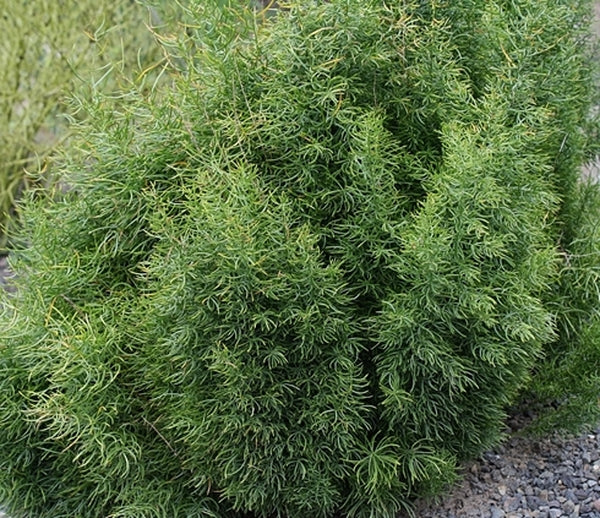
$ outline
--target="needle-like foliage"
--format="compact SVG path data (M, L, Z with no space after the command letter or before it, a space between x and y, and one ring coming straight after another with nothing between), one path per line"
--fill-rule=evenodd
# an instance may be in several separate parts
M588 54L588 2L543 0L449 1L309 0L288 5L273 16L250 8L210 9L206 2L187 2L185 35L161 35L175 79L175 87L144 94L134 92L110 112L99 102L88 107L93 117L80 128L81 151L66 164L61 178L70 190L24 204L23 248L12 256L17 292L5 297L0 338L0 387L5 401L0 411L0 500L15 518L182 517L394 517L417 496L437 493L454 480L457 462L500 441L506 410L526 389L556 401L564 415L583 405L595 417L598 392L598 189L577 179L591 139L592 63Z

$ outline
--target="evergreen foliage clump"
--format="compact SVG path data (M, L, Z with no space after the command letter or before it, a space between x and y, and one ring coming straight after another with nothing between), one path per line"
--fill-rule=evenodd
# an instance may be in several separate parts
M87 107L94 116L80 128L81 150L63 169L61 180L71 188L51 196L31 196L23 208L22 248L12 255L17 293L4 296L0 341L0 501L14 518L183 517L393 517L417 496L436 494L454 480L457 463L500 441L507 408L523 393L552 401L562 415L598 416L598 271L600 264L598 185L581 183L578 172L593 148L593 66L588 47L589 2L542 0L450 1L306 0L268 18L238 7L211 13L205 2L187 4L190 25L180 39L164 36L176 87L130 95L116 110L106 111L101 99Z

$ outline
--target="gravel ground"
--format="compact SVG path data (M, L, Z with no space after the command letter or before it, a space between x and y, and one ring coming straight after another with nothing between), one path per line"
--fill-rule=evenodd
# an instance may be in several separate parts
M463 466L461 471L462 482L455 486L448 495L435 501L422 501L417 504L416 518L600 518L600 426L594 430L576 437L567 438L556 435L543 439L533 439L520 436L516 433L528 416L517 415L507 422L512 435L505 443L493 450L486 452L478 459Z

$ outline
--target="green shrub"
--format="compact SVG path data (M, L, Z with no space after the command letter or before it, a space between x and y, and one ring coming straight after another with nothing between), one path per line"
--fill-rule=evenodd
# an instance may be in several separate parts
M48 168L48 157L59 141L66 137L65 98L86 83L101 84L105 92L116 89L115 81L103 81L113 68L121 71L121 79L132 78L144 68L151 67L161 56L146 25L150 21L147 9L128 0L60 2L52 0L7 0L3 5L0 20L0 67L3 71L0 88L0 250L6 251L6 228L10 222L19 193L33 183L45 183L47 177L40 178L38 172Z
M557 340L549 344L544 360L537 365L532 385L526 395L530 399L541 403L540 416L531 426L533 432L545 432L549 429L557 429L570 432L577 431L583 423L597 423L600 418L600 265L600 190L597 184L582 183L574 186L573 196L575 204L570 210L565 231L569 232L564 242L560 279L552 300L557 316Z
M560 398L571 409L597 395L598 237L593 217L599 209L597 186L580 186L579 170L589 146L592 68L586 40L589 2L471 0L394 2L336 0L300 3L257 24L251 10L230 9L211 16L206 3L190 4L186 38L165 37L177 86L150 93L130 92L126 102L107 112L99 98L79 133L83 154L72 156L61 177L71 190L24 204L23 248L12 256L18 292L5 298L0 338L0 387L6 399L0 411L0 499L14 518L318 516L393 517L417 496L436 493L454 479L456 463L500 441L505 410L527 389L536 387L541 398L556 398L547 373L553 371L565 387L574 365L589 362L580 383Z

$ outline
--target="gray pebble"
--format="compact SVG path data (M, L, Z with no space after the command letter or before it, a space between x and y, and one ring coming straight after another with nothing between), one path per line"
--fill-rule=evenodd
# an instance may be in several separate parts
M510 497L512 498L508 498L504 501L503 508L505 512L513 512L518 510L521 506L521 502L520 498L516 497Z

